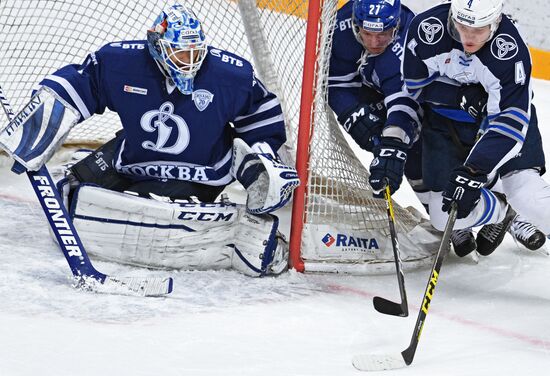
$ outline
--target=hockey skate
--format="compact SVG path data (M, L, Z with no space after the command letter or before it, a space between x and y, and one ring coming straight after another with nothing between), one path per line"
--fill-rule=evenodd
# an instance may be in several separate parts
M534 251L540 249L544 245L546 240L546 236L539 230L535 226L528 222L518 215L513 219L509 231L512 236L513 236L514 240L522 245L528 249Z
M466 256L472 252L476 251L477 247L476 240L471 229L461 229L452 231L450 238L454 250L457 256L462 257Z
M516 215L515 211L509 206L504 219L499 223L486 225L478 232L476 240L477 244L477 251L480 255L487 256L494 252L501 243L513 220Z

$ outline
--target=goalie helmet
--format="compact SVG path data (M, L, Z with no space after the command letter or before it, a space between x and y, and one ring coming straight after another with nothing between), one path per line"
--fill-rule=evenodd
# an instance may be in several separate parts
M494 35L499 26L502 15L503 4L503 0L452 0L449 15L448 29L452 37L457 41L461 41L458 31L454 24L455 23L473 28L482 28L486 26L490 26L490 32L486 40L490 40Z
M193 80L207 55L207 45L201 23L190 8L176 3L162 11L147 34L148 47L151 55L165 70L181 92L188 95L193 93Z
M379 38L384 37L380 42L379 50L383 47L382 52L396 37L399 25L401 8L400 0L356 0L353 5L352 14L352 29L357 40L369 51L374 48L367 44L361 34L361 30L371 33L380 33ZM377 51L376 54L382 53Z

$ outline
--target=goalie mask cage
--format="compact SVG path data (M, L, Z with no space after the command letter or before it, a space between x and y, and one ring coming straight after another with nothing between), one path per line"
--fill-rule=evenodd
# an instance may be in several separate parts
M182 1L191 6L201 21L209 44L239 54L252 62L260 79L280 98L285 115L288 142L281 153L288 163L295 161L302 183L294 193L290 245L292 267L300 271L368 273L393 270L393 257L384 200L374 200L368 182L368 172L348 144L327 103L328 63L337 9L345 1L329 0L236 0ZM68 63L81 63L89 53L112 41L145 39L146 30L164 7L174 1L117 0L0 0L0 82L15 109L21 108L28 100L32 90L43 77ZM429 225L411 212L395 205L397 228L405 267L430 263L438 239L429 230ZM73 129L66 143L99 145L113 137L120 124L116 114L107 112L103 115L90 118ZM3 113L0 117L1 124L7 124Z

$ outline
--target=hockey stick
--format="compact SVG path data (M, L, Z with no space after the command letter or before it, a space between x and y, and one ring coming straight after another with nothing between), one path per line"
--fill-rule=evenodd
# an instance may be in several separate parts
M397 277L400 293L401 303L397 303L378 296L373 297L373 304L375 309L380 313L404 317L408 317L408 306L405 287L405 283L402 263L400 255L398 239L396 230L394 213L389 184L386 184L385 193L385 198L390 232L394 257L395 261Z
M76 287L97 292L151 296L158 296L170 293L173 288L173 279L162 277L143 278L139 277L112 277L97 271L92 264L65 207L58 191L45 165L37 171L26 171L31 184L60 247L69 265L76 282ZM2 89L0 86L0 102L9 120L16 118Z
M409 346L405 350L400 353L386 354L362 354L354 356L352 362L355 368L362 371L380 371L401 368L411 364L415 354L425 321L435 290L436 285L438 281L439 273L443 262L450 249L450 235L456 221L457 211L456 203L453 202L438 251L431 272L425 291L421 307L419 311L417 319Z

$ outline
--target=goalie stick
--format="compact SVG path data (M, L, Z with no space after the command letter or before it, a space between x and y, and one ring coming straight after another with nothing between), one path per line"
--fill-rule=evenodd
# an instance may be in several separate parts
M389 182L387 182L384 195L386 203L389 226L396 268L397 277L401 299L401 303L397 303L378 296L373 297L373 304L375 309L380 313L404 317L408 317L408 306L405 287L405 283L402 263L400 255L398 238L395 226L395 219L393 205L391 197Z
M434 294L440 271L443 262L450 249L450 235L453 229L457 214L457 205L453 202L442 238L431 272L425 291L423 300L418 315L411 340L409 346L400 353L384 354L365 354L355 355L352 360L353 367L361 371L378 371L395 369L404 367L410 365L413 360L419 341L428 311Z
M173 288L173 279L169 277L153 277L149 278L135 277L117 277L109 276L96 270L92 264L88 256L59 194L45 165L37 171L26 171L28 177L59 245L69 265L76 282L75 287L96 292L148 296L158 296L169 294ZM15 116L1 86L0 88L0 102L9 120L13 120Z

